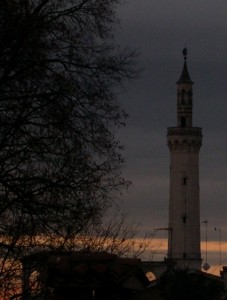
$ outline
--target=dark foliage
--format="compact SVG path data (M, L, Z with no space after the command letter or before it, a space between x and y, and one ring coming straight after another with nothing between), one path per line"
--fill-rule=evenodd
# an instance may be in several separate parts
M132 54L126 51L119 52L118 48L111 44L112 25L115 20L115 6L118 0L1 0L0 5L0 187L0 224L1 244L0 250L4 258L3 271L5 262L9 258L21 256L34 249L47 246L63 247L90 222L98 224L105 209L110 206L112 198L126 182L121 175L120 168L123 161L121 154L121 146L114 134L114 128L122 125L126 116L117 103L113 89L121 84L123 79L133 77L134 73L131 62ZM44 241L48 237L48 244Z

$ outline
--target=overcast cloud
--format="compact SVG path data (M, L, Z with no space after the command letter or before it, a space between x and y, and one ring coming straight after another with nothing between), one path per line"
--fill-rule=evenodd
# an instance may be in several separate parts
M120 138L125 147L124 155L126 160L125 174L134 184L124 196L126 210L131 217L143 224L144 231L151 231L155 228L162 226L168 226L169 157L169 153L166 143L167 127L176 126L176 82L179 78L183 67L183 61L182 50L186 44L188 48L188 67L190 75L194 83L193 89L194 93L193 125L203 127L203 145L201 149L200 158L201 222L208 219L208 240L218 240L218 234L214 230L214 226L222 229L222 243L227 242L227 186L226 182L227 174L227 101L227 1L215 0L128 0L119 7L118 14L121 24L115 36L119 44L135 49L140 55L138 59L138 66L145 69L137 81L127 86L127 92L118 99L129 114L126 128L120 130ZM227 258L227 253L223 253L223 259ZM201 225L203 239L204 237L204 229Z

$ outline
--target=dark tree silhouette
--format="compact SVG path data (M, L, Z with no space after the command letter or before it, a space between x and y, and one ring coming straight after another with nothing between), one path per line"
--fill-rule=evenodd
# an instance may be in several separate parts
M121 146L115 136L115 128L123 124L126 116L117 103L114 89L120 86L123 80L134 76L133 54L125 50L121 51L112 43L112 26L115 21L115 6L119 0L1 0L0 5L0 176L0 231L1 273L2 283L8 290L12 282L10 278L18 272L18 259L25 254L47 247L63 248L77 234L82 232L90 223L100 225L102 215L120 189L127 184L121 175L120 168L122 164Z

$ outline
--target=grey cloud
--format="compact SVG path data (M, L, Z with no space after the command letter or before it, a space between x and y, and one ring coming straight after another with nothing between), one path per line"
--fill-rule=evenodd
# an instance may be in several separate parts
M132 84L127 85L127 93L120 96L119 100L129 114L126 128L119 131L119 136L125 147L124 155L126 160L126 164L123 172L133 183L131 189L124 196L126 209L132 217L141 222L146 230L152 230L156 227L168 225L169 162L169 155L166 143L166 127L176 126L176 82L180 75L183 64L183 57L181 52L186 42L189 50L188 61L189 72L194 83L194 116L194 124L203 128L203 144L200 155L201 218L209 220L209 237L215 239L219 239L213 230L213 226L221 226L223 230L223 241L227 241L227 224L226 220L227 204L227 141L226 137L227 129L226 117L227 113L227 17L227 0L218 1L208 0L171 0L131 0L120 6L118 14L121 22L121 29L117 31L116 41L120 44L133 48L139 52L138 64L143 70L139 79ZM201 227L203 237L204 229L205 228Z

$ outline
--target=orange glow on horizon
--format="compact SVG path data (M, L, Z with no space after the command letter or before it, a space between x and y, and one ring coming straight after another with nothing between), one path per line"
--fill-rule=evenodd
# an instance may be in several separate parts
M155 247L156 248L161 251L166 251L167 253L168 243L168 239L164 238L153 238L151 244L151 248L153 251ZM207 242L203 241L201 243L201 251L204 252L205 252L207 245L207 252L219 252L220 250L220 242L218 241L210 241L206 243ZM221 251L224 252L222 253L227 252L227 242L222 242L221 245Z
M227 242L222 242L221 245L219 241L207 241L209 242L202 241L201 244L202 264L206 263L205 262L206 250L207 247L207 261L210 266L208 273L214 274L215 275L220 276L220 272L223 266L227 265ZM168 243L168 239L166 238L153 238L151 244L148 248L146 252L149 253L150 251L150 255L149 260L159 261L163 260L167 255ZM147 256L141 259L147 260ZM220 263L220 257L221 259L221 266Z

